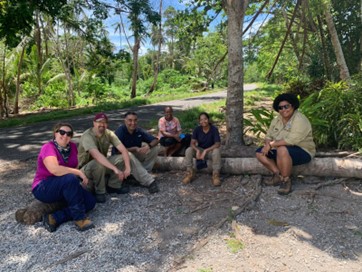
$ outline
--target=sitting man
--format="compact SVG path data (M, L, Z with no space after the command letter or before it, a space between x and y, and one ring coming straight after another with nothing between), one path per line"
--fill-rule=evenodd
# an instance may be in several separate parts
M173 116L173 110L171 106L166 106L164 110L164 115L166 116L160 118L158 124L159 132L158 136L160 140L160 144L165 147L165 156L170 156L175 155L184 148L185 149L190 146L191 139L191 135L182 133L181 125L178 118Z
M93 121L93 127L86 130L83 134L80 139L78 150L78 159L79 163L78 167L83 171L89 180L88 185L89 190L95 193L97 203L104 203L106 199L105 193L122 193L122 182L131 174L130 158L126 148L114 133L112 130L107 129L108 123L108 117L103 113L97 113ZM106 158L111 144L118 150L121 155L116 155ZM107 183L106 176L110 176Z
M120 141L121 141L130 153L133 177L142 185L148 187L150 193L155 193L159 191L155 178L150 174L155 163L159 152L158 139L153 136L142 129L137 127L138 118L136 112L127 112L124 117L125 124L120 126L115 132ZM112 148L112 155L117 154L118 152L117 148Z

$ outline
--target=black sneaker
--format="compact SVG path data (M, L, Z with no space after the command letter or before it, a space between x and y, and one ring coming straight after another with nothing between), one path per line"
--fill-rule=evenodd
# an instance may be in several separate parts
M159 189L157 184L156 181L154 181L149 185L148 189L149 193L153 194L159 192Z
M97 204L98 203L104 203L106 202L106 198L105 194L96 194L95 196Z
M106 187L107 193L111 194L112 193L121 194L125 194L129 193L130 189L129 185L123 183L121 187L122 188L113 188L108 186Z

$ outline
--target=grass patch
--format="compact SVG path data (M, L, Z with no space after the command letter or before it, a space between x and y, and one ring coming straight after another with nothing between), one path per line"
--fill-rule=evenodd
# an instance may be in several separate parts
M133 99L125 98L119 102L107 102L101 103L97 105L79 108L61 109L57 109L31 113L8 118L9 119L0 120L0 128L19 126L23 125L27 125L44 121L65 119L70 117L79 116L96 113L97 112L114 110L126 108L134 106L138 106L156 103L159 102L198 96L205 94L216 92L222 89L216 89L206 92L200 93L196 92L190 93L191 92L181 93L174 93L166 95L162 95L158 94L153 96L147 97L137 97Z
M239 240L235 238L231 238L226 241L227 242L227 246L232 253L236 253L240 251L245 247L243 243Z
M211 268L201 268L196 271L198 272L211 272L214 270Z

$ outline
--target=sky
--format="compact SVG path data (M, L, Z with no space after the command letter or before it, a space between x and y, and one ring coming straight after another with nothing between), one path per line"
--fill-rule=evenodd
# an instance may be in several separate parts
M105 24L109 33L109 37L111 42L115 45L116 49L115 50L117 53L121 48L128 51L129 49L126 38L122 30L122 34L119 31L115 32L116 26L120 21L120 15L113 15L105 21ZM177 10L181 10L185 9L185 3L188 1L183 1L183 3L180 3L179 0L163 0L162 9L165 10L170 6L174 7ZM141 45L140 51L140 55L147 53L147 49L153 47L147 41ZM151 5L155 11L159 12L159 0L150 0ZM133 44L133 40L131 36L132 35L127 26L125 26L126 34L130 37L130 41L131 47ZM125 13L122 18L124 24L127 24L127 19Z
M122 34L119 31L115 32L116 26L120 21L120 15L113 15L105 21L109 35L110 41L114 44L115 48L115 52L117 52L121 49L124 49L128 51L131 51L127 43L127 40L122 30ZM182 10L186 8L186 4L188 0L182 0L181 4L179 0L163 0L162 6L164 11L170 6L174 7L177 10ZM123 22L125 25L125 29L131 45L132 47L133 43L132 32L128 30L126 14L124 14L122 18ZM143 55L147 53L147 50L152 48L149 41L146 40L141 46L139 54ZM265 18L265 15L260 15L254 23L252 31L255 31L260 25ZM151 5L155 11L159 11L160 0L150 0ZM248 21L252 18L245 18L244 28L248 25ZM213 23L215 25L221 21L216 19Z

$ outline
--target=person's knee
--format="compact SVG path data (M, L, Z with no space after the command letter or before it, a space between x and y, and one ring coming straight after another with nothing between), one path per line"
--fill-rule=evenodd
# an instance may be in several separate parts
M286 146L281 146L277 148L277 157L280 158L285 158L287 156L291 157L289 155L288 148L287 150Z
M64 175L64 182L67 184L72 185L70 186L79 185L80 181L80 180L77 175L71 174L68 174Z

